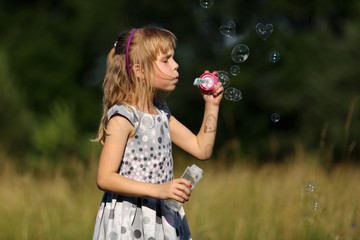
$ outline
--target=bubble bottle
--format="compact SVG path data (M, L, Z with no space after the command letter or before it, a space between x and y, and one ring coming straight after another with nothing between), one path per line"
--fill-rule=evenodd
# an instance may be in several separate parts
M200 78L196 78L194 82L194 85L198 85L201 91L206 94L210 94L214 90L216 85L218 82L218 78L215 74L211 73L205 73L201 75Z
M181 178L184 178L190 182L192 186L190 189L191 193L201 179L202 177L203 170L194 164L190 167L188 166L182 175ZM183 203L180 202L173 199L169 199L165 200L165 205L176 212L179 211Z

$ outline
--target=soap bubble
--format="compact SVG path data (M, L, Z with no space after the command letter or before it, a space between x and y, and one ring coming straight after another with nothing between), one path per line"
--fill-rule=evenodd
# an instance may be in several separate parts
M259 36L262 40L266 40L273 31L273 25L269 23L265 25L261 24L263 23L258 23L256 26L256 31Z
M233 37L235 36L236 26L235 22L233 21L228 21L228 24L226 25L221 25L219 30L221 34L229 37Z
M242 99L242 95L241 91L235 88L231 87L229 88L228 88L224 91L224 95L225 99L229 100L230 101L236 101L236 102L241 100Z
M275 113L271 115L271 120L274 122L279 122L280 118L280 115L277 113Z
M219 76L222 75L230 76L229 75L229 73L227 71L219 70L217 72Z
M219 70L217 71L218 75L218 82L221 82L224 89L225 88L228 86L229 86L230 82L230 80L228 72L221 70Z
M319 210L320 206L320 201L318 200L313 200L312 205L313 203L313 210L315 211Z
M237 44L233 49L231 55L233 61L237 63L241 63L245 61L248 57L250 52L248 46L247 46L243 44Z
M305 191L309 192L313 192L317 190L318 188L318 183L315 181L307 181L305 184Z
M269 60L273 63L277 63L280 59L280 53L276 51L272 51L269 55Z
M213 0L200 0L200 3L201 7L208 9L206 8L211 8L213 5Z
M232 67L231 65L230 72L233 76L237 76L240 72L240 67L236 65L233 65Z

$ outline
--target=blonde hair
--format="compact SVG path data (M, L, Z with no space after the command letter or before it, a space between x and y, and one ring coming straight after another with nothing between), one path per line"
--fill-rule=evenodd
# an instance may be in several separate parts
M98 141L104 144L107 132L106 127L108 121L107 116L108 111L114 104L122 104L128 107L130 103L135 103L136 105L149 106L150 101L154 98L162 104L162 99L159 99L157 91L152 87L151 83L154 71L154 63L160 53L166 54L170 50L176 48L176 38L174 34L167 30L156 26L149 26L138 29L131 39L129 49L129 60L130 76L127 72L126 61L126 47L130 36L134 29L120 34L114 46L109 53L107 59L107 69L105 78L103 84L103 113L98 131L97 138L93 141ZM144 78L137 77L132 68L137 63Z

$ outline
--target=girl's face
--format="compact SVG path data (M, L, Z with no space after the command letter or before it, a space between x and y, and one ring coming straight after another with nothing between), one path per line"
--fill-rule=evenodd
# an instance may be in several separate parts
M178 74L177 70L179 66L174 59L174 50L172 49L165 54L161 53L162 52L159 53L155 62L155 72L153 82L153 87L158 90L163 91L170 92L174 90L178 81L179 74Z

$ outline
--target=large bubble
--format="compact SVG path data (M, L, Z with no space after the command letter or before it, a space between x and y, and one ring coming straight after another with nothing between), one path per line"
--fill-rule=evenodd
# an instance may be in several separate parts
M250 52L249 47L243 44L237 44L233 49L231 55L232 60L237 63L241 63L245 61L248 57Z
M241 100L242 99L242 95L241 91L235 88L231 87L229 88L228 88L224 91L224 95L225 99L229 100L230 101L236 101L236 102Z
M223 87L224 88L228 87L230 83L230 80L228 72L221 70L216 71L218 72L218 82L222 82L221 83Z

